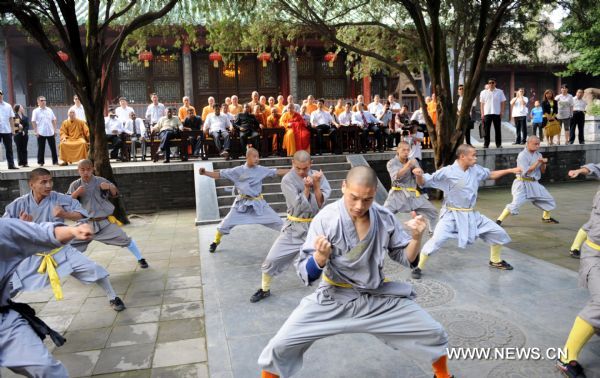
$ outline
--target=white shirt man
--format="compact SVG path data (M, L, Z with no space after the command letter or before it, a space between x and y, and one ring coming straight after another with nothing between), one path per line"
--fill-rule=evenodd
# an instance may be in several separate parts
M223 132L229 130L231 123L229 115L221 113L217 116L214 112L208 115L204 124L203 130L208 133L212 135L214 133L218 133L219 131Z
M364 127L366 127L370 124L380 123L380 121L376 118L368 111L365 111L361 112L360 110L353 113L352 122L352 124L358 125Z
M0 134L13 134L12 125L12 120L15 116L11 105L6 102L0 100Z
M518 97L514 97L511 101L512 107L512 116L515 117L526 117L528 114L528 108L527 106L528 102L528 98L524 96L516 96Z
M588 103L581 98L577 97L576 96L573 100L573 110L574 112L577 111L585 112L586 110L587 104Z
M339 124L343 126L348 126L352 125L352 122L353 112L351 111L349 106L347 106L345 111L339 114L338 119Z
M501 115L502 105L503 102L506 102L506 98L503 91L497 88L492 89L484 89L480 94L480 101L483 106L483 115Z
M399 103L395 101L395 97L393 95L389 95L388 98L389 103L390 101L390 110L391 110L393 114L398 114L400 111L402 107L403 106Z
M123 125L130 119L130 115L134 112L134 109L128 106L126 101L124 100L120 100L120 106L115 109L115 113L117 117L122 123Z
M367 109L372 115L375 114L376 114L383 109L383 106L380 101L380 97L377 95L374 96L374 101L369 104Z
M562 93L556 96L555 99L557 101L558 109L557 119L561 120L563 119L567 119L572 117L572 112L574 104L574 100L573 96L568 93L566 89L561 89Z
M32 116L31 121L36 123L35 129L40 136L47 137L54 136L55 132L56 117L53 111L49 107L43 106L45 107L38 107L32 111Z
M312 112L310 118L310 122L312 127L316 127L320 125L330 125L332 121L332 117L328 111L324 111L322 108L318 108L318 109Z
M410 119L410 121L416 120L419 124L425 124L426 122L424 117L422 108L418 108L420 109L415 110L412 115Z
M124 132L130 135L139 135L143 138L148 138L147 132L146 128L142 119L137 117L134 119L129 119L126 123L124 127Z
M158 123L159 119L165 115L166 108L165 108L164 104L158 102L158 98L155 94L152 97L152 103L148 105L145 115L145 119L149 121L151 125Z
M105 129L106 135L120 135L120 134L125 132L125 130L122 122L114 114L107 117L105 119Z

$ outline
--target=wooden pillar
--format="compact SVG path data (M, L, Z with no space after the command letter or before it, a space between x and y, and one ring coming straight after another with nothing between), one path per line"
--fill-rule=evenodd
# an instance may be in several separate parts
M7 74L6 81L7 88L6 88L8 96L8 101L11 105L15 103L15 98L13 78L12 69L12 59L11 50L8 44L9 43L5 43L5 56L7 71L6 69Z
M290 47L287 52L288 58L288 66L289 86L289 90L290 94L294 97L295 101L298 102L298 79L297 60L297 56L294 47Z
M510 91L508 96L506 96L507 98L507 102L506 107L508 108L509 120L512 116L512 107L510 106L510 102L513 97L516 90L515 85L515 71L513 67L510 72ZM503 116L502 114L501 117Z
M192 61L191 50L189 44L184 43L182 49L183 73L183 80L184 96L188 96L190 99L190 103L194 105L194 93Z
M363 79L362 85L363 97L364 97L365 105L370 103L371 101L371 77L366 75Z

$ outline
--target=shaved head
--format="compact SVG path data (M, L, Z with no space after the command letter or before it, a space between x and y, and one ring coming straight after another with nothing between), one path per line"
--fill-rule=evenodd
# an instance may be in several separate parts
M94 165L93 164L91 160L88 159L84 159L79 161L77 167L80 168L86 167L87 168L93 168Z
M461 144L457 149L456 153L456 157L458 158L462 155L466 155L471 153L471 152L476 149L474 147L467 144Z
M293 156L293 160L297 162L303 163L306 162L310 162L311 160L310 154L307 151L303 150L298 150Z
M29 175L29 181L31 182L36 180L40 177L45 176L52 176L51 173L51 172L44 168L36 168L32 170Z
M371 188L377 188L378 184L378 179L376 174L374 170L368 166L358 166L351 169L348 173L345 180L348 186L352 185L363 186Z
M254 147L250 147L246 149L248 150L247 151L245 156L248 157L254 154L258 155L259 154L257 149L253 148Z

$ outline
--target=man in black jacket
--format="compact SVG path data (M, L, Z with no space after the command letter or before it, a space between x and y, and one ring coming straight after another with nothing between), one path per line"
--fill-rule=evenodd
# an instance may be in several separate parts
M233 125L239 133L240 142L242 146L242 154L246 152L248 143L255 148L259 146L259 131L260 125L256 117L252 113L252 109L251 104L244 104L244 112L237 115Z

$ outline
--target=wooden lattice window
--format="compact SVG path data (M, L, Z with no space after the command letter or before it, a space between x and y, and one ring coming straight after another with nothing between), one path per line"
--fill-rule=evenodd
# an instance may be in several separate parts
M39 64L36 64L35 69L31 71L32 85L32 103L35 103L37 96L45 96L47 100L47 105L68 104L71 102L67 87L67 83L64 77L57 67L45 55L39 55L38 60Z
M118 64L117 70L119 81L119 89L118 96L124 96L131 102L143 103L148 101L147 85L145 73L143 65L136 62L120 61Z

